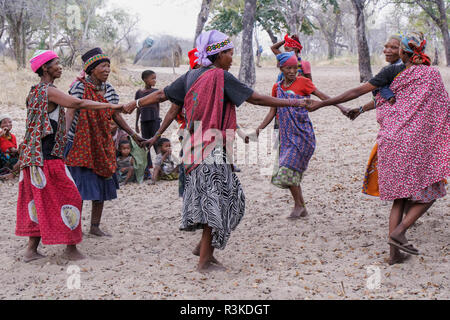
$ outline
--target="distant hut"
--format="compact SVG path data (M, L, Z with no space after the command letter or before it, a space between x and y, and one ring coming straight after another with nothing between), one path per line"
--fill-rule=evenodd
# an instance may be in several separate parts
M182 59L182 50L176 38L168 36L165 36L154 40L150 38L145 39L143 43L142 47L135 57L134 64L137 64L145 66L162 67L179 67Z

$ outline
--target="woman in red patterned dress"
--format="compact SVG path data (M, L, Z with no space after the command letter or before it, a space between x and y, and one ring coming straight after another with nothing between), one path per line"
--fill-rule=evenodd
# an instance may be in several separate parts
M111 108L118 109L122 106L79 99L63 93L53 85L54 80L61 77L62 71L57 54L52 51L37 51L30 61L32 70L40 76L41 80L38 84L32 87L26 101L27 111L26 133L23 142L20 146L20 156L19 160L21 171L19 181L19 191L17 207L17 214L16 235L30 237L23 261L27 262L44 257L37 250L41 239L44 244L67 244L65 254L70 260L82 259L83 255L78 250L75 245L82 241L81 220L82 201L75 184L62 159L65 142L65 116L64 107L78 109L100 109Z
M376 99L377 109L377 118L380 128L377 139L378 149L378 178L381 200L393 201L389 222L389 243L391 247L389 264L400 263L405 259L399 250L416 255L420 252L409 243L405 236L406 231L431 207L436 200L446 195L445 178L450 175L450 100L438 70L430 66L430 59L424 52L426 42L420 34L419 39L413 36L402 37L400 55L405 66L392 65L382 70L377 76L361 86L347 91L339 96L320 102L314 101L308 108L311 112L324 106L352 100L379 87L389 84L396 97L396 102L392 105L377 93ZM402 216L406 207L406 216Z

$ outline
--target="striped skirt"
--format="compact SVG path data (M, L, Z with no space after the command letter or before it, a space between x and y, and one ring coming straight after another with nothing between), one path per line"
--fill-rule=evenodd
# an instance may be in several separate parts
M224 153L222 149L216 148L202 163L185 177L185 189L183 195L182 217L180 226L180 230L188 231L192 231L203 228L203 225L207 225L212 228L212 247L219 249L224 249L232 231L237 227L244 215L245 209L245 197L240 182L237 177L232 171L231 165L224 163Z

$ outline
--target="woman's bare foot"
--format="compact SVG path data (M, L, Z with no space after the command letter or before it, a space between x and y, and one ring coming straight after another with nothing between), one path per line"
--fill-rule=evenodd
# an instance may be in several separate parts
M36 260L43 258L45 258L45 256L40 253L36 250L32 250L27 248L24 255L24 262L28 263L28 262Z
M79 251L75 245L68 245L64 252L64 256L69 260L71 260L73 261L85 259L85 256Z
M289 219L298 219L304 217L306 217L308 213L307 212L306 208L302 206L295 206L290 215L288 218Z
M99 236L100 237L104 236L109 237L111 237L111 235L107 233L102 231L99 227L95 226L91 226L90 228L90 232L89 233L93 235Z
M226 269L223 265L219 264L212 263L212 261L210 260L205 263L201 264L199 263L197 267L197 271L202 273L206 272L219 271L225 271Z

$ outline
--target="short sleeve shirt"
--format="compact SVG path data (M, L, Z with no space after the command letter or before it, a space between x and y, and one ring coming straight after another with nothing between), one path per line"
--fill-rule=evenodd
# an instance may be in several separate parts
M142 105L141 107L145 107L140 109L140 118L141 122L146 121L159 120L160 111L160 107L159 103L155 103L155 104L146 105ZM135 95L135 100L142 98L158 90L154 88L152 88L148 90L138 90Z
M185 97L190 88L203 73L212 68L209 67L202 67L202 68L190 70L164 89L164 93L169 100L179 106L183 106ZM240 81L230 73L228 71L224 71L224 105L229 102L238 107L250 97L253 93L252 89Z
M379 88L387 86L389 86L393 81L398 74L405 69L405 65L403 64L393 64L395 65L390 65L385 67L374 77L368 81L371 84Z
M316 91L316 88L312 81L308 78L300 76L287 88L284 87L283 82L281 86L284 91L291 91L295 94L302 96L307 96ZM272 96L275 97L277 96L277 89L278 85L277 83L273 85L272 92Z

